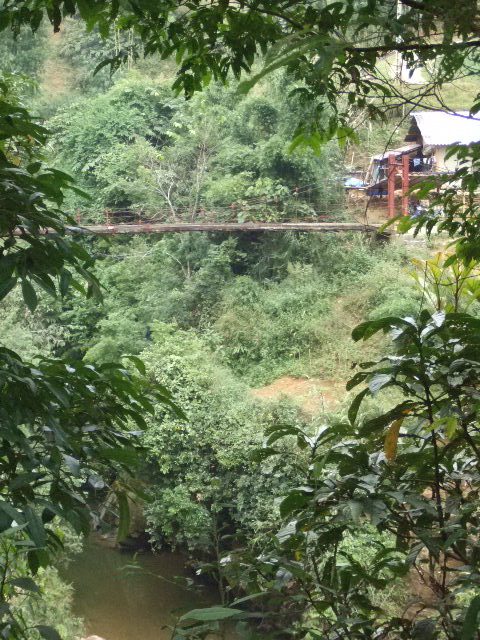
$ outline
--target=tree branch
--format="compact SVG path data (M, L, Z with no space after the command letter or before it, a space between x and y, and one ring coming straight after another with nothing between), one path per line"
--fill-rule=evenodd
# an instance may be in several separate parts
M383 45L364 47L352 47L354 46L345 47L345 51L352 53L392 52L396 51L400 52L405 51L425 51L439 49L447 47L450 49L462 49L480 47L480 39L463 42L453 43L447 45L435 43L429 44L399 44Z

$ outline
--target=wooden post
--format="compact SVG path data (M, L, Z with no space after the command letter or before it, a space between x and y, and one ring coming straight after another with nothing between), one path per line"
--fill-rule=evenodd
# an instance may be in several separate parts
M395 154L389 154L388 158L387 175L387 182L388 204L388 217L391 218L395 217L395 189L396 167L396 158Z
M402 212L404 216L409 215L409 164L410 158L406 153L402 158Z

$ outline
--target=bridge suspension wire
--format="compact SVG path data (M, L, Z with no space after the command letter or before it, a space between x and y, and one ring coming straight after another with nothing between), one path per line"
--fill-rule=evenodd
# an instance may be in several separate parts
M255 204L259 203L270 204L275 201L275 196L251 196L249 197L244 197L232 202L228 205L224 205L216 208L230 209L233 206L238 206L242 204ZM298 195L315 189L319 189L319 182L305 184L300 187L295 187L288 197L295 200ZM343 184L339 181L332 179L325 182L335 182L337 186L341 189L341 196L344 196L345 190ZM175 208L186 210L191 209L191 205L184 205ZM125 207L118 207L117 209L109 208L112 212L116 211L120 212L125 210ZM198 206L206 206L205 203L200 202ZM167 205L164 209L170 209ZM287 198L284 195L284 200ZM141 207L143 205L136 205Z
M134 204L122 207L85 211L77 210L76 215L77 222L84 220L95 224L101 215L108 222L133 222L135 218L146 222L187 220L191 222L204 219L212 222L239 221L280 221L308 219L314 221L323 216L338 216L344 214L347 206L344 185L335 179L306 184L293 188L289 194L253 196L240 198L228 205L210 206L200 201L194 208L192 204L177 205L173 203L156 207L153 212L150 207L140 204ZM320 194L327 185L330 190L334 185L337 192ZM312 197L312 192L319 194ZM257 208L261 211L251 211ZM294 211L298 207L300 211Z

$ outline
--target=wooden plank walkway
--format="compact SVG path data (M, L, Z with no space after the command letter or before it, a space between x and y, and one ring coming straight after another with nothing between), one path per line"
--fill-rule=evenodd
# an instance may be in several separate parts
M278 232L291 231L310 232L331 233L348 232L377 233L381 225L373 224L352 223L342 222L336 223L318 222L296 222L292 223L148 223L126 224L105 224L74 227L70 226L66 227L67 232L72 233L100 235L145 234L157 234L191 232L224 232L228 233L243 232Z

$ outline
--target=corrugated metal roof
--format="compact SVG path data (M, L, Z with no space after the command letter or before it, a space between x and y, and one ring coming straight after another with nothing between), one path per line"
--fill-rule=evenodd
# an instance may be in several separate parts
M389 155L394 154L397 156L401 156L407 153L412 152L421 148L421 144L413 143L396 149L389 150L383 153L372 156L372 159L377 160L382 160L388 158Z
M445 146L457 144L464 145L476 142L480 142L480 118L474 117L469 117L468 111L460 111L455 113L451 113L436 111L428 111L426 112L413 112L412 115L421 133L424 145L441 146Z

